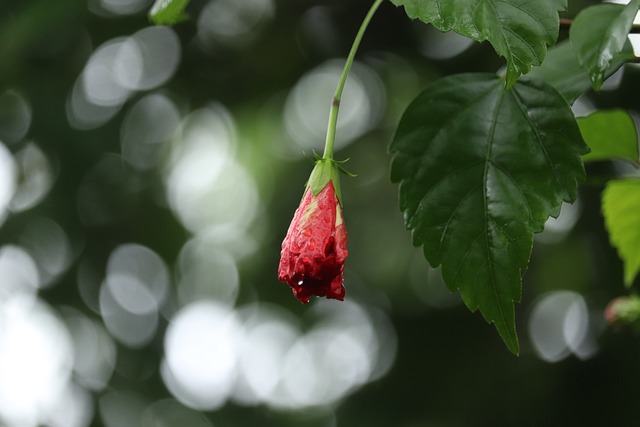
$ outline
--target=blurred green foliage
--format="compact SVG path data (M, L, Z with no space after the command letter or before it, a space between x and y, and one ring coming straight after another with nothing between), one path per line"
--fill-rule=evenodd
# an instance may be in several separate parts
M629 333L616 334L603 327L602 311L610 299L624 292L622 264L608 240L600 210L601 182L625 173L617 163L601 162L588 165L589 185L582 189L572 223L549 225L534 247L531 266L524 277L523 302L515 321L522 332L520 358L511 357L494 332L478 315L470 315L455 295L451 295L411 243L398 207L397 188L389 182L387 147L402 112L417 93L436 78L458 72L494 72L503 64L488 44L473 44L455 56L432 55L436 43L446 53L460 42L454 38L439 39L429 26L408 20L403 10L384 3L366 32L346 91L336 145L336 158L350 158L349 169L359 176L341 180L350 251L345 273L348 304L326 306L317 300L303 307L276 278L280 246L312 166L303 154L322 148L321 128L329 103L318 101L332 85L370 2L362 0L192 1L186 11L191 18L172 29L148 26L149 1L12 0L0 2L0 138L16 169L16 188L0 229L0 301L8 301L15 283L27 283L28 272L37 271L37 296L65 326L74 340L82 336L73 319L88 319L96 329L95 342L115 342L114 370L102 386L83 384L78 370L73 378L86 393L87 418L72 425L115 426L143 425L226 426L372 426L634 425L639 372L635 367L640 348L638 337ZM351 326L374 331L390 364L377 379L373 373L325 404L288 408L234 398L210 409L189 409L177 401L161 371L166 368L166 336L181 309L201 301L223 301L241 317L257 304L309 333L320 323L355 312L353 319L370 319ZM135 323L114 329L101 296L115 251L124 247L134 255L132 265L121 259L124 270L154 266L166 288L148 288L158 304L156 327L149 338L129 345L125 342ZM635 109L640 89L640 71L627 65L617 88L580 100L583 106ZM312 355L326 366L337 366L340 380L352 378L359 365L347 363L348 347L342 352ZM314 371L306 359L299 356L292 380ZM147 294L118 303L144 313ZM558 351L540 346L538 337L555 337ZM91 85L83 98L73 97L79 83ZM559 307L555 317L539 315L549 307ZM0 356L5 373L13 367ZM56 413L74 413L69 406Z

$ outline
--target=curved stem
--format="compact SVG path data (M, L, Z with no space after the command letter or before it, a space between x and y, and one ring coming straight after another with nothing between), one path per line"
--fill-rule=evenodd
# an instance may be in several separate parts
M349 72L361 40L371 19L380 5L385 0L375 0L363 21L355 38L348 56L334 95L332 100L323 158L333 159L333 155L338 113L342 94L346 81Z

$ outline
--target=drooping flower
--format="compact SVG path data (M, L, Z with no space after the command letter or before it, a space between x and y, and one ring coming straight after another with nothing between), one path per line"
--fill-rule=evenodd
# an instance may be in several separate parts
M343 282L344 263L348 253L346 246L347 242L347 234L341 207L339 180L339 166L331 159L317 159L315 167L307 184L304 196L294 216L282 245L281 257L278 272L278 277L280 281L288 284L297 298L303 303L307 303L312 295L343 300L345 293Z

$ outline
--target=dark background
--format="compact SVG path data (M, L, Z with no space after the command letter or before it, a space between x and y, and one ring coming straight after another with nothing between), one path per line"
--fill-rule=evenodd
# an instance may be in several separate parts
M522 355L511 356L492 326L451 295L412 243L397 206L397 188L389 182L387 145L403 109L422 88L439 77L458 72L494 72L504 64L487 44L470 43L406 18L404 11L384 2L365 35L344 95L336 154L357 177L341 180L350 251L346 269L347 302L315 301L303 307L276 278L280 246L313 164L304 157L322 149L329 101L354 36L371 3L367 1L227 0L191 1L188 20L172 28L149 29L149 1L97 0L0 1L0 215L0 383L0 426L106 426L494 426L637 425L640 342L635 334L608 330L601 315L609 299L624 293L621 264L607 237L599 207L602 181L627 172L620 164L591 164L577 204L567 209L536 241L516 315ZM582 113L600 107L637 108L638 69L628 65L603 92L578 99L576 110ZM589 3L571 1L568 18Z

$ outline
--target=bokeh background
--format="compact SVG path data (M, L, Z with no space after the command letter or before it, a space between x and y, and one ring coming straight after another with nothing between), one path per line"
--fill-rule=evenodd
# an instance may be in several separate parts
M503 64L487 44L478 44L410 20L389 2L382 5L368 30L346 86L339 121L336 156L358 177L342 179L350 252L345 273L346 302L315 300L303 307L275 277L281 243L312 166L307 156L322 150L330 100L352 40L370 4L367 0L192 0L188 20L172 28L151 26L146 17L150 0L4 0L0 2L0 427L37 427L387 426L568 426L637 425L640 343L637 334L607 330L601 313L610 299L623 293L621 262L608 242L599 208L602 181L629 172L622 164L592 164L577 203L567 207L537 238L517 315L522 351L519 358L509 353L493 328L451 294L410 241L397 206L397 188L389 183L387 146L402 111L422 88L439 77L456 72L495 71ZM574 105L578 115L617 105L635 111L640 94L640 69L630 64L608 82L603 93L584 96ZM571 1L567 18L591 2Z

